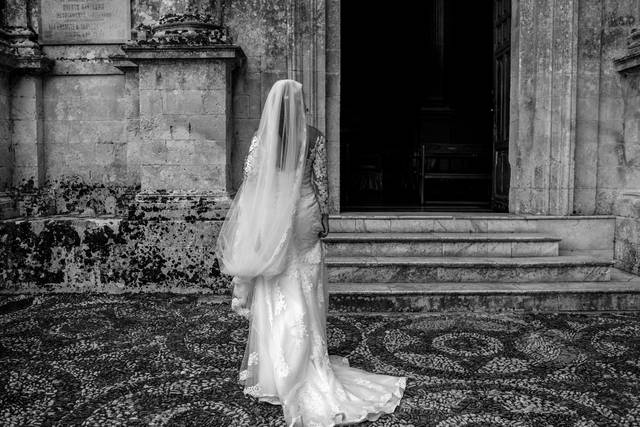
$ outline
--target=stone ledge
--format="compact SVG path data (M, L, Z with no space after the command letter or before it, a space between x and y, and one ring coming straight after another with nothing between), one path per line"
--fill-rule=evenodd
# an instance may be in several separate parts
M394 266L412 266L417 265L422 266L455 268L478 267L508 268L513 267L543 267L580 266L611 266L614 261L597 259L592 257L575 255L577 256L560 256L521 258L463 257L332 257L326 259L326 263L331 266L381 266L385 265Z
M235 45L184 46L175 46L123 46L124 55L115 55L110 57L114 66L123 70L137 67L136 61L150 61L162 59L179 59L202 60L220 60L231 61L235 66L240 67L244 63L245 59L244 53L240 47Z
M410 212L405 214L377 213L348 213L332 214L329 218L333 220L420 220L521 220L582 220L605 219L613 219L616 215L545 215L511 214L498 213L494 214L484 213L474 213L464 212L445 214L439 212L430 214L426 213L414 213Z
M623 74L630 74L639 71L640 65L640 32L638 28L633 28L627 38L627 54L613 60L614 65L617 71Z
M560 238L542 234L532 233L466 233L462 232L456 233L439 233L435 232L431 233L404 233L400 232L378 233L354 233L345 232L341 233L331 233L323 240L328 243L339 242L403 242L426 241L440 242L444 241L469 242L560 242Z

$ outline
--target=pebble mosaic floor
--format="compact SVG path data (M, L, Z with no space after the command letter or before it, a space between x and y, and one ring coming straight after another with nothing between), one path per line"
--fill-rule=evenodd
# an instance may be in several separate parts
M195 296L149 294L119 295L70 294L41 296L0 296L0 425L19 425L284 426L280 408L245 397L236 382L237 371L243 354L247 322L229 311L228 306ZM329 316L330 353L348 357L352 365L373 371L410 376L405 396L396 412L367 425L378 426L607 426L640 425L640 314L452 314L442 315L342 314Z

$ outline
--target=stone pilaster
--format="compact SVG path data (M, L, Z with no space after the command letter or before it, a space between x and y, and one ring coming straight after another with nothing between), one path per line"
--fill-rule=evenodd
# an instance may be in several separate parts
M18 186L28 182L30 186L39 187L43 185L45 179L43 121L43 102L42 77L35 75L23 75L15 78L13 82L11 102L12 137L12 148L14 156L13 185Z
M570 215L573 211L575 128L576 116L577 49L578 33L578 0L521 0L513 10L512 49L512 64L510 150L511 175L510 211L516 213Z
M228 202L231 189L230 160L233 136L232 129L232 70L242 62L244 56L240 48L231 44L226 29L210 21L210 16L198 14L170 14L150 30L151 38L144 37L122 48L126 55L115 58L116 65L126 71L137 70L138 79L139 120L141 179L141 193L138 200L163 200L169 209L195 197L217 204Z
M325 36L326 20L325 13L326 7L325 0L305 0L290 2L287 11L288 35L287 58L287 71L288 77L302 83L304 89L305 103L307 107L308 122L325 133L325 105L324 101L326 96L336 96L339 91L339 80L333 76L327 77L325 65L326 59ZM328 95L326 85L329 85Z
M615 257L618 267L636 274L640 274L640 191L632 188L621 192L613 204L613 212L616 216L615 247ZM626 54L614 60L614 65L617 71L622 75L623 81L628 87L633 89L633 94L625 100L626 108L634 113L628 115L625 122L628 129L640 129L640 118L636 113L640 107L640 28L633 28L627 39L627 49ZM637 144L637 134L633 134L633 142Z
M13 187L32 188L42 185L44 178L44 166L42 80L41 75L50 69L53 62L42 54L36 35L31 25L26 2L21 0L6 0L0 10L0 148L0 194L0 218L15 216L15 207L5 191Z

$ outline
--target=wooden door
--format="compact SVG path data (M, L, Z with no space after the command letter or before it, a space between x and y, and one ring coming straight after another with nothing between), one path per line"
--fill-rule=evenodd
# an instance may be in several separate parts
M423 95L419 118L419 142L422 161L420 199L421 205L430 209L458 210L463 209L485 210L490 207L492 170L492 72L492 14L491 3L456 0L425 0L424 4L431 6L427 11L427 37L421 54L426 56L426 66L421 81ZM470 48L469 34L473 34L472 48Z
M510 171L508 156L509 136L509 106L510 78L511 0L493 0L494 11L493 42L493 72L494 76L493 101L493 161L492 194L491 200L493 209L499 211L508 211L508 202Z

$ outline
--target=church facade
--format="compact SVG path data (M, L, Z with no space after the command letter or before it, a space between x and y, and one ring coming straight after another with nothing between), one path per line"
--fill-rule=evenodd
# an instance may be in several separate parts
M266 96L274 81L289 77L303 83L309 122L327 136L332 219L344 227L344 213L435 215L440 212L517 218L525 223L547 220L557 232L575 239L575 248L597 256L612 257L620 268L637 274L640 268L640 43L640 3L636 0L493 0L482 3L433 0L383 8L336 0L136 0L68 1L79 10L52 9L47 1L5 0L0 16L0 233L2 256L9 261L0 267L3 289L157 289L226 292L228 279L221 276L213 253L218 229L242 176L242 166Z

